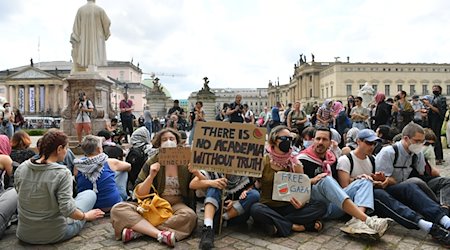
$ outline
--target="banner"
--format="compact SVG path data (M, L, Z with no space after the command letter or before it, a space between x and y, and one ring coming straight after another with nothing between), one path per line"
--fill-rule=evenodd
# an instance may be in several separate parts
M39 86L39 108L38 106L39 110L37 111L41 112L45 111L45 86Z
M19 107L18 108L22 114L24 113L25 109L25 89L23 88L19 88L18 95L19 93L18 102Z
M196 125L192 147L192 155L191 162L193 168L222 173L245 176L262 177L262 162L265 149L266 128L257 127L252 124L235 123L211 121L212 122L202 122L196 123Z
M188 147L178 147L176 148L159 148L158 161L162 166L170 165L187 166L191 158L191 149Z
M304 174L295 173L279 171L274 176L273 188L272 199L278 201L290 201L291 197L295 197L299 201L303 203L309 201L311 193L311 187L310 180L308 176Z
M29 111L32 113L36 112L35 105L35 91L34 87L30 87L29 90Z

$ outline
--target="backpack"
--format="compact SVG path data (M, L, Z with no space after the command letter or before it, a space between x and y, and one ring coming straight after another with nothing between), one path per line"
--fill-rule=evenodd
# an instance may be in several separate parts
M394 158L393 167L396 168L398 168L394 165L396 165L399 153L398 150L398 146L395 144L391 145L393 148L395 153ZM413 154L413 157L411 166L413 169L417 169L416 168L418 161L418 156L415 154ZM402 167L397 167L400 168Z
M349 160L350 164L350 170L349 175L351 176L352 173L354 168L354 161L352 156L351 153L345 154ZM333 164L333 166L331 166L332 174L333 178L338 181L339 179L337 167L337 164ZM375 157L371 155L368 155L369 159L372 165L372 173L375 173Z
M147 159L147 157L144 151L144 147L132 147L126 157L125 161L131 164L131 169L128 175L128 183L130 183L132 187L133 187L138 176L141 169L145 163Z

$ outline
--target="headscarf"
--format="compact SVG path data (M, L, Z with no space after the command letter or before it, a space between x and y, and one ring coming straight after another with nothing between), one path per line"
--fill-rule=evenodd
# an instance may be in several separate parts
M375 96L374 98L376 103L378 104L384 101L385 99L385 94L381 92L378 92Z
M356 138L359 132L359 129L355 127L353 127L348 131L346 135L347 139L346 139L347 144L346 145L350 147L355 148L357 147Z
M331 104L329 103L333 101L330 99L326 99L322 105L321 108L324 109L328 109L328 105Z
M130 143L132 144L132 147L141 147L145 145L150 144L151 140L151 136L147 128L145 126L137 129L133 132L130 139Z
M293 150L292 148L286 153L282 154L276 153L272 146L269 145L265 147L267 151L271 160L271 163L273 163L280 167L284 168L290 172L294 172L294 166L299 165L300 165L300 161L296 158L296 156L292 154Z
M5 135L0 135L0 154L5 155L10 155L12 150L11 147L9 138Z
M101 153L101 154L88 158L89 157L84 157L80 159L75 159L74 161L74 165L82 175L86 177L93 185L93 191L98 194L97 184L97 180L101 175L103 171L103 164L107 161L108 157L105 153Z
M336 117L340 112L341 112L345 110L345 108L341 102L337 101L335 103L334 101L333 107L333 111Z

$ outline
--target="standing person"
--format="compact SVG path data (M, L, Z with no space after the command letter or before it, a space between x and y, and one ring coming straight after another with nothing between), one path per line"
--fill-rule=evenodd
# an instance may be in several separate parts
M352 109L350 113L352 122L352 127L355 127L361 130L367 128L368 128L367 119L368 121L369 115L369 110L366 108L362 106L362 101L363 99L361 97L357 96L354 101L355 105Z
M350 127L350 121L345 111L345 107L343 105L340 101L336 101L333 105L333 109L335 118L335 128L341 136L344 134L344 130Z
M152 127L152 122L153 118L152 118L150 110L144 110L143 117L144 115L144 125L149 131L151 135L153 131L152 129L153 125Z
M426 110L424 104L419 100L419 96L417 95L412 96L411 105L414 111L414 117L413 121L418 124L422 126L424 126L424 113L426 116Z
M321 127L333 127L334 121L333 112L332 108L333 102L331 99L327 99L317 111L316 118L317 118L316 122L316 126Z
M261 127L265 127L270 119L272 113L268 112L268 107L264 107L262 112L259 115L257 125Z
M14 116L14 121L13 126L14 124L14 132L16 132L20 130L24 124L25 122L24 118L21 113L19 109L15 109Z
M132 112L134 111L133 104L132 100L128 99L128 94L126 91L123 95L124 99L121 100L119 104L120 110L120 117L124 135L125 133L125 141L128 142L128 137L129 135L130 137L133 132L133 114Z
M445 115L446 128L444 129L446 129L446 133L447 145L444 146L447 146L447 148L450 148L450 121L449 123L450 117L450 109L448 109Z
M389 125L391 121L391 112L392 106L386 103L385 98L386 100L385 94L380 92L379 92L375 95L376 109L374 119L375 120L374 127L373 129L376 130L379 126L384 125Z
M235 98L235 102L231 103L228 108L226 112L226 115L229 116L229 121L232 122L244 123L243 110L243 106L241 103L242 99L242 95L238 94Z
M65 166L58 163L63 161L67 152L68 142L68 137L63 132L56 129L51 129L43 136L39 146L39 158L28 160L21 164L16 171L14 184L18 194L18 208L19 220L16 234L19 239L30 244L47 244L59 242L73 238L80 232L86 221L92 221L103 216L105 213L98 209L92 209L96 201L96 195L94 191L88 190L78 193L74 201L72 197L72 175L69 169Z
M393 112L396 112L396 126L399 131L401 131L408 123L412 121L414 116L414 112L413 108L410 103L406 100L406 96L407 96L406 92L402 90L398 92L397 97L398 100L393 104L392 109Z
M434 148L436 156L436 164L440 166L443 162L443 153L441 139L441 130L443 122L444 122L445 114L447 110L446 97L442 95L442 87L439 85L434 85L432 91L433 89L433 98L431 102L424 100L424 105L429 108L428 117L429 126L433 131L437 137L436 143Z
M243 105L244 109L244 122L246 123L255 124L255 120L253 112L251 111L248 105L249 104L245 104Z
M15 118L14 117L14 113L10 104L10 103L7 102L3 104L4 110L2 113L2 121L0 129L0 133L8 136L8 138L11 138L13 136L14 130L13 123Z
M220 109L216 115L215 120L218 121L226 121L228 118L226 114L226 112L228 108L229 104L228 103L224 103L222 109Z
M103 9L95 4L95 0L88 0L86 4L79 8L76 15L70 40L71 45L72 44L73 72L84 71L91 65L96 66L107 66L106 50L105 41L110 37L110 26L111 22Z
M192 128L190 132L189 139L189 145L192 145L193 138L194 136L196 123L199 122L205 121L205 113L203 109L203 102L201 101L197 101L195 104L194 109L191 111L190 116L190 121L192 125Z
M287 108L284 112L283 118L284 117L283 125L287 126L288 120L287 122L287 118L289 114L292 109L293 104L292 103L288 103Z
M75 102L73 106L73 110L77 110L76 127L77 136L78 140L78 148L81 144L83 130L84 131L86 136L91 133L91 121L90 116L91 112L95 109L91 101L87 98L85 93L81 92L80 94L79 92L79 99Z
M269 129L268 133L270 133L270 130L277 126L281 124L280 110L282 107L281 103L278 101L277 101L275 106L272 107L271 113L272 119L270 123L269 124Z
M296 101L294 104L294 108L289 112L286 119L287 123L287 127L291 130L295 128L297 131L297 135L301 135L307 121L307 117L306 113L302 110L301 109L301 105L300 101Z
M347 99L347 105L345 107L346 113L349 118L351 118L351 117L350 113L353 107L355 106L354 101L354 97L353 95L349 95Z

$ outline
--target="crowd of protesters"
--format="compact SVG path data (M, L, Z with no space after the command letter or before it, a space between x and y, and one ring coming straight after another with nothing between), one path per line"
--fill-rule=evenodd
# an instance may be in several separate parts
M81 231L85 223L105 216L110 216L115 238L125 243L142 236L149 236L170 247L193 234L197 224L196 204L199 198L203 198L204 216L199 245L200 250L214 248L214 237L223 220L229 227L252 221L268 235L285 237L295 232L313 231L320 234L328 220L346 219L340 230L351 236L377 240L382 237L393 221L409 229L419 230L430 235L445 247L450 247L450 178L441 176L436 166L443 163L441 136L449 116L445 97L441 96L441 86L433 86L433 96L413 96L411 101L403 90L394 99L386 98L383 93L377 93L369 107L362 107L363 97L349 96L345 103L338 100L327 100L307 113L299 100L285 107L279 101L270 109L266 107L257 117L239 94L233 102L225 105L215 116L216 120L235 123L248 123L267 128L268 132L263 161L263 177L255 178L193 169L191 165L164 165L159 162L159 148L190 147L196 128L206 117L202 101L197 102L188 115L177 103L167 112L166 128L153 129L151 113L145 114L138 129L131 127L133 104L126 96L121 106L123 130L119 128L117 120L111 120L97 136L87 135L79 143L84 156L76 158L68 147L68 136L58 129L49 129L37 144L37 153L29 149L31 138L23 131L0 136L0 238L10 223L18 223L16 234L20 240L32 244L50 244L70 239ZM272 200L274 174L279 171L306 174L311 180L311 196L309 202L303 203L293 197L288 203ZM154 192L171 204L172 215L157 225L146 218L135 198L144 199ZM131 149L125 152L119 144L126 141L130 143ZM10 129L7 123L3 125L5 132ZM192 130L188 139L185 129ZM11 123L12 117L4 115ZM221 202L225 191L225 203Z

